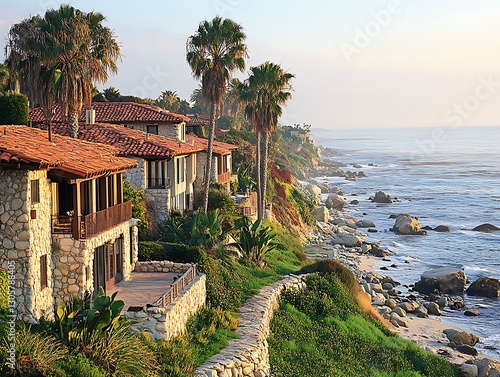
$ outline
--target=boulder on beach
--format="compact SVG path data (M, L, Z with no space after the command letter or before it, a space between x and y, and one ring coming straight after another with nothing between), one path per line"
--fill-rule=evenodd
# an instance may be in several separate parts
M487 297L500 297L500 280L498 279L486 277L482 277L473 282L465 292L469 295Z
M369 251L370 254L375 256L381 258L391 255L390 251L384 250L377 245L372 245L371 249Z
M500 228L494 225L486 223L478 226L473 229L473 231L487 232L494 231L500 231Z
M353 200L349 203L352 205L359 205L359 201L355 199L356 200Z
M375 228L376 226L373 221L369 220L365 220L363 219L356 222L356 226L360 228Z
M320 207L316 207L313 213L315 220L320 222L327 223L329 219L329 213L328 209L324 206L318 206Z
M435 231L438 232L451 232L451 228L447 226L441 225L438 226L432 229Z
M320 196L322 192L321 188L314 184L310 183L308 183L304 188L310 195L319 196Z
M458 330L454 329L444 329L443 332L446 336L450 343L451 347L457 347L461 345L467 345L473 347L478 343L480 339L477 335L463 331Z
M421 226L417 218L409 214L399 214L396 219L394 226L390 229L396 233L407 235L425 235L426 231L421 229Z
M429 294L437 291L441 293L460 294L463 292L467 279L463 269L450 267L443 267L426 271L421 276L421 280L415 283L414 289L420 293Z
M340 196L336 194L330 194L327 198L325 202L326 207L329 209L341 210L343 209L345 204L344 199Z
M355 234L350 233L346 231L340 231L333 235L331 244L338 244L350 247L358 246L362 246L363 241L361 237Z
M382 191L377 191L379 192L376 192L375 196L371 198L372 203L373 202L380 203L392 203L392 199L390 195Z

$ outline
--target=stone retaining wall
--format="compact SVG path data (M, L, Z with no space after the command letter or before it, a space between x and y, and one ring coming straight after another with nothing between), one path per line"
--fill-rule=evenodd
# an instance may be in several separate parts
M199 367L194 373L194 377L237 377L241 376L260 377L270 376L270 369L268 345L267 339L270 331L270 325L273 313L279 307L279 303L282 292L286 290L301 290L305 288L305 275L299 276L291 275L284 279L261 289L259 294L249 299L240 310L239 323L237 331L240 337L232 340L226 348Z
M162 272L169 273L167 272L178 273L182 273L188 271L192 266L192 264L186 263L178 263L167 261L138 261L135 265L135 272Z
M190 316L194 315L206 302L206 275L202 274L198 274L193 282L186 286L184 290L179 293L179 297L172 303L165 307L143 307L141 311L135 312L127 311L125 314L127 320L138 320L143 322L136 324L131 327L132 331L137 332L146 332L154 339L159 339L163 338L170 339L182 333L186 330L186 324Z

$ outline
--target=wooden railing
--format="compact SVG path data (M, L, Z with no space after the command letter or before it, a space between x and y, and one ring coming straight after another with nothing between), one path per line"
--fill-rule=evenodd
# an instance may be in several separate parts
M217 183L226 183L230 181L231 176L231 172L229 171L217 175Z
M167 292L152 304L152 306L161 307L166 307L171 303L178 297L180 292L196 278L197 274L197 270L196 265L192 265L184 274L171 285Z
M253 216L257 214L257 193L255 192L251 192L248 197L247 197L239 203L236 203L236 209L238 214L242 216Z
M80 228L81 230L78 238L89 238L108 230L132 218L131 202L129 201L88 215L82 216L82 224Z

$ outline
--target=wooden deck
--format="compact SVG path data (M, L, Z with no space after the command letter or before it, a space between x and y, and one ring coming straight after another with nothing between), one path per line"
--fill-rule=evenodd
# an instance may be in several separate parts
M115 292L118 292L116 299L125 301L125 312L130 307L142 307L155 301L167 292L174 280L174 278L183 274L175 273L147 272L132 272L130 281L123 281L117 284L105 293L110 296Z

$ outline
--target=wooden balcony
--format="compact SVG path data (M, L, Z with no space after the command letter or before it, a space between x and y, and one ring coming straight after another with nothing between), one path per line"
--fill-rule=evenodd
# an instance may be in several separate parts
M227 172L219 174L218 173L217 179L217 183L221 184L230 182L231 174L230 170L229 172L228 170Z
M132 217L131 202L129 201L88 215L80 216L53 216L52 223L52 232L62 234L73 234L73 239L87 239L106 231L124 222L129 221Z

